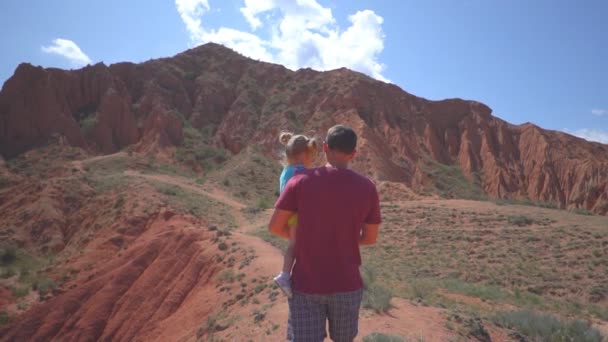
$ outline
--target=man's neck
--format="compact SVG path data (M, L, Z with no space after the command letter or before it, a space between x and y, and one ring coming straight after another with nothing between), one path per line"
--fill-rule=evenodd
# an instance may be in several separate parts
M348 167L348 162L331 161L327 161L327 166L332 167L339 169L347 169Z

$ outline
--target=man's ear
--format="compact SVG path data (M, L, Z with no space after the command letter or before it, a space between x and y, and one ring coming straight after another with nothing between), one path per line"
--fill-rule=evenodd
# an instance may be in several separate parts
M347 156L347 160L349 161L353 160L357 152L356 150L352 150L354 151L352 152L348 155Z
M324 153L328 153L329 152L329 148L327 143L324 143L323 146L323 151Z

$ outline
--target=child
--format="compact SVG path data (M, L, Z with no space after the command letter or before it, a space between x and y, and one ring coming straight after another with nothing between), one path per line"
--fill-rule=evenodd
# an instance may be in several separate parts
M294 135L291 133L282 132L279 137L279 141L285 146L285 166L280 177L280 192L282 192L289 179L296 173L305 169L311 166L315 155L319 147L316 139L301 135ZM296 236L297 214L291 217L288 222L290 236L288 248L284 256L284 262L282 272L273 279L281 290L286 294L288 298L292 298L292 292L290 278L291 271L295 260L295 246Z

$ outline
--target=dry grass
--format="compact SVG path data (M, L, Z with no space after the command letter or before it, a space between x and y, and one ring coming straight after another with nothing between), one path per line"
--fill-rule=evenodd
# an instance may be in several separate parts
M489 202L455 200L451 201L421 201L383 204L384 221L377 245L363 249L364 263L374 268L381 283L394 290L396 295L407 298L425 297L431 301L439 297L434 289L438 288L486 300L561 312L569 315L598 316L596 304L603 295L602 284L608 283L608 218L596 216L584 217L565 211L510 205L497 206Z
M223 190L229 193L234 197L244 202L253 207L265 209L273 206L278 196L279 178L281 167L276 161L267 158L259 151L252 147L242 152L231 159L220 169L215 171L209 175L208 180L218 184Z

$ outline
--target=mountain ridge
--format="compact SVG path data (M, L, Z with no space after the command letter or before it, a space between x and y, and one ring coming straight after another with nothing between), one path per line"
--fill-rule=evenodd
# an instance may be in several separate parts
M608 213L608 145L586 141L561 132L545 130L533 124L514 125L492 115L492 110L481 102L458 99L431 101L411 94L394 85L375 80L365 75L343 68L322 72L306 69L292 71L280 65L251 60L221 45L208 43L167 58L154 59L140 64L124 62L107 65L100 63L77 70L46 69L22 63L0 91L0 153L6 160L43 143L53 135L64 135L68 143L97 154L109 154L133 145L137 151L155 151L183 144L186 126L209 133L211 144L237 154L252 145L261 145L268 154L276 150L276 134L285 129L319 135L335 123L346 123L357 129L361 137L360 153L353 167L377 180L403 183L420 193L430 189L447 197L461 197L459 193L437 181L443 175L436 168L457 166L449 172L461 172L463 178L491 198L512 198L554 203L561 208L580 208L602 214Z

